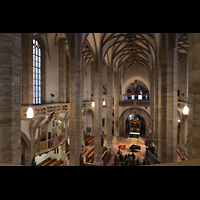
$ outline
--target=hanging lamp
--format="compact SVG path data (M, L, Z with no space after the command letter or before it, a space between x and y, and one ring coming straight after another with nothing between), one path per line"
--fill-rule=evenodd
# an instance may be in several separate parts
M95 102L93 100L92 105L92 107L95 107Z
M183 109L183 115L188 115L189 113L189 109L187 105L185 105Z
M27 111L27 118L33 118L33 109L30 107L32 106L30 106Z

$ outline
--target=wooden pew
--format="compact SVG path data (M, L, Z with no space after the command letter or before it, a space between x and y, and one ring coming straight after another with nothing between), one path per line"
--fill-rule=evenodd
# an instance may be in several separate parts
M94 138L93 141L89 144L90 146L94 145Z
M94 141L94 136L90 136L92 137L88 137L85 141L85 146L87 146Z
M102 148L102 160L103 160L107 153L107 149L104 145Z
M82 152L80 153L84 154L87 150L89 148L85 147L82 146Z
M57 160L58 159L53 159L53 160L44 165L45 166L51 166L51 164L55 163Z
M49 165L50 166L52 166L58 162L56 158L56 160L54 162Z
M106 155L103 160L103 165L105 165L106 166L110 160L111 156L111 148L108 153Z
M57 162L52 165L53 166L60 166L64 163L63 162L62 160L58 160Z
M36 165L38 166L42 166L51 161L52 159L50 157L46 159L45 160L38 164Z
M177 152L179 155L181 159L181 160L185 160L185 156L183 152L177 144Z
M92 157L92 156L94 153L94 148L93 148L87 153L86 158L86 162L90 162L89 161Z

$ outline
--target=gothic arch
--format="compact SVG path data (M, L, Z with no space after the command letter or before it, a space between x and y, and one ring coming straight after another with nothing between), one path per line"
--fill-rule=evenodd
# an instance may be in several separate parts
M91 124L88 126L91 127L91 131L92 132L88 133L93 135L94 120L94 110L91 108L85 108L82 115L82 130L85 130L86 135L87 133L87 129L86 125L87 121L86 117L88 112L90 112L92 116L92 122L90 121Z
M21 156L23 156L22 159L22 163L20 164L27 165L31 165L31 144L29 139L26 134L22 131L21 132L21 145L25 146L24 147L23 150L24 148L24 152L22 149L21 153ZM20 147L22 148L22 146Z
M93 120L94 118L94 110L91 108L87 108L85 109L84 109L83 113L83 117L86 116L87 112L90 111L91 111Z
M30 149L30 145L31 147L30 141L26 134L22 131L21 132L21 137L23 140L26 148L29 149Z
M149 114L145 109L136 107L132 107L130 108L126 108L128 109L124 110L120 116L119 120L120 124L120 134L123 135L125 134L125 127L126 119L127 119L129 115L133 114L137 114L143 117L145 121L146 125L146 134L148 129L148 128L150 124L150 116Z

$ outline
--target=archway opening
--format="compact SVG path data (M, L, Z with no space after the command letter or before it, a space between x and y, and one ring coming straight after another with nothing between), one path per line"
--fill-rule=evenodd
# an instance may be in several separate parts
M130 114L126 120L125 129L125 133L127 137L131 131L130 127L130 123L131 119L136 118L138 118L140 120L141 124L140 128L139 126L140 137L143 137L144 138L146 134L146 124L144 119L141 115L137 114L131 114L131 116Z
M93 134L92 130L93 126L93 114L90 109L89 111L88 109L88 111L85 116L86 116L85 123L85 134L88 136L92 136Z

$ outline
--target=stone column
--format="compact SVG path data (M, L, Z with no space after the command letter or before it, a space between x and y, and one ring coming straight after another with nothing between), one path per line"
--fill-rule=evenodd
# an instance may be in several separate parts
M157 80L158 86L157 105L158 112L157 113L157 123L155 127L156 134L158 138L157 147L157 155L159 160L161 161L161 151L162 153L161 148L161 124L162 126L161 121L161 74L160 63L159 65L158 72L158 76Z
M97 165L103 165L102 158L102 149L101 144L102 126L102 62L103 61L99 60L95 62L94 77L94 96L93 98L95 103L94 112L94 125L93 129L94 141L94 164Z
M64 38L60 38L59 41L59 102L62 103L66 102L66 42Z
M119 83L120 85L119 80L119 74L118 69L114 74L114 134L113 141L118 141L119 139Z
M146 129L149 130L147 129L148 127L152 129L154 124L155 118L154 112L155 108L154 110L155 105L154 100L155 102L155 74L151 74L151 76L150 81L151 79L150 86L150 112L151 116L149 124L146 124ZM146 132L146 136L150 133Z
M200 34L198 33L190 33L189 38L189 52L188 56L189 74L189 95L188 102L189 106L188 125L188 159L190 159L200 157L200 133L200 102Z
M181 100L188 101L188 64L187 59L188 61L187 56L189 56L185 53L182 53L182 59L181 74L181 93L185 93L184 94L183 99ZM179 94L181 95L183 94Z
M74 41L68 41L71 42L70 57L70 165L73 166L79 166L80 164L80 159L82 140L82 50L81 45L82 37L81 33L75 33L74 36Z
M177 162L177 72L178 56L177 58L178 52L178 43L177 34L173 33L163 33L161 36L161 53L160 58L161 80L161 131L159 139L160 145L160 150L161 162Z
M70 77L69 70L70 72L69 67L69 59L70 58L66 57L66 102L69 102L69 94L70 96L69 92L70 94L69 89L70 91L69 87L70 89L69 83L70 85Z
M158 98L159 100L158 95L159 94L158 91L159 91L158 88L159 83L158 82L158 63L156 59L155 65L154 72L153 70L154 82L154 98L153 102L154 106L153 113L154 111L154 120L152 126L152 132L157 139L158 137ZM158 144L156 142L155 147L155 154L157 155Z
M94 95L94 85L96 85L92 83L96 83L94 81L95 69L95 65L94 61L90 61L91 63L91 94ZM94 100L94 96L90 96L92 97L90 98Z
M182 53L182 58L181 75L181 99L184 101L188 101L188 67L187 56L189 56L185 53ZM180 128L180 137L179 141L185 145L186 145L187 140L188 128L188 117L184 116L183 115L183 120L181 121ZM184 93L184 95L182 98L182 93Z
M0 36L0 163L21 165L21 91L22 57L22 50L21 33L1 33Z
M85 89L86 89L84 84L85 74L86 62L82 61L82 101L86 100L85 99L85 95L86 97L85 93Z
M153 83L151 85L151 91L153 91L153 94L150 95L153 96L153 99L150 99L150 100L151 112L150 110L151 117L151 119L153 115L153 120L152 118L150 126L151 130L151 133L156 142L155 141L154 150L154 155L157 156L158 156L158 140L157 142L158 134L158 61L156 57L155 66L153 67L152 76L153 77L152 79Z
M113 137L112 133L112 129L113 123L112 125L113 117L113 70L111 66L108 66L107 69L107 94L106 111L106 131L107 149L112 151L113 149L112 141Z
M22 69L23 67L22 74L22 104L25 105L29 105L33 103L33 33L22 33Z

